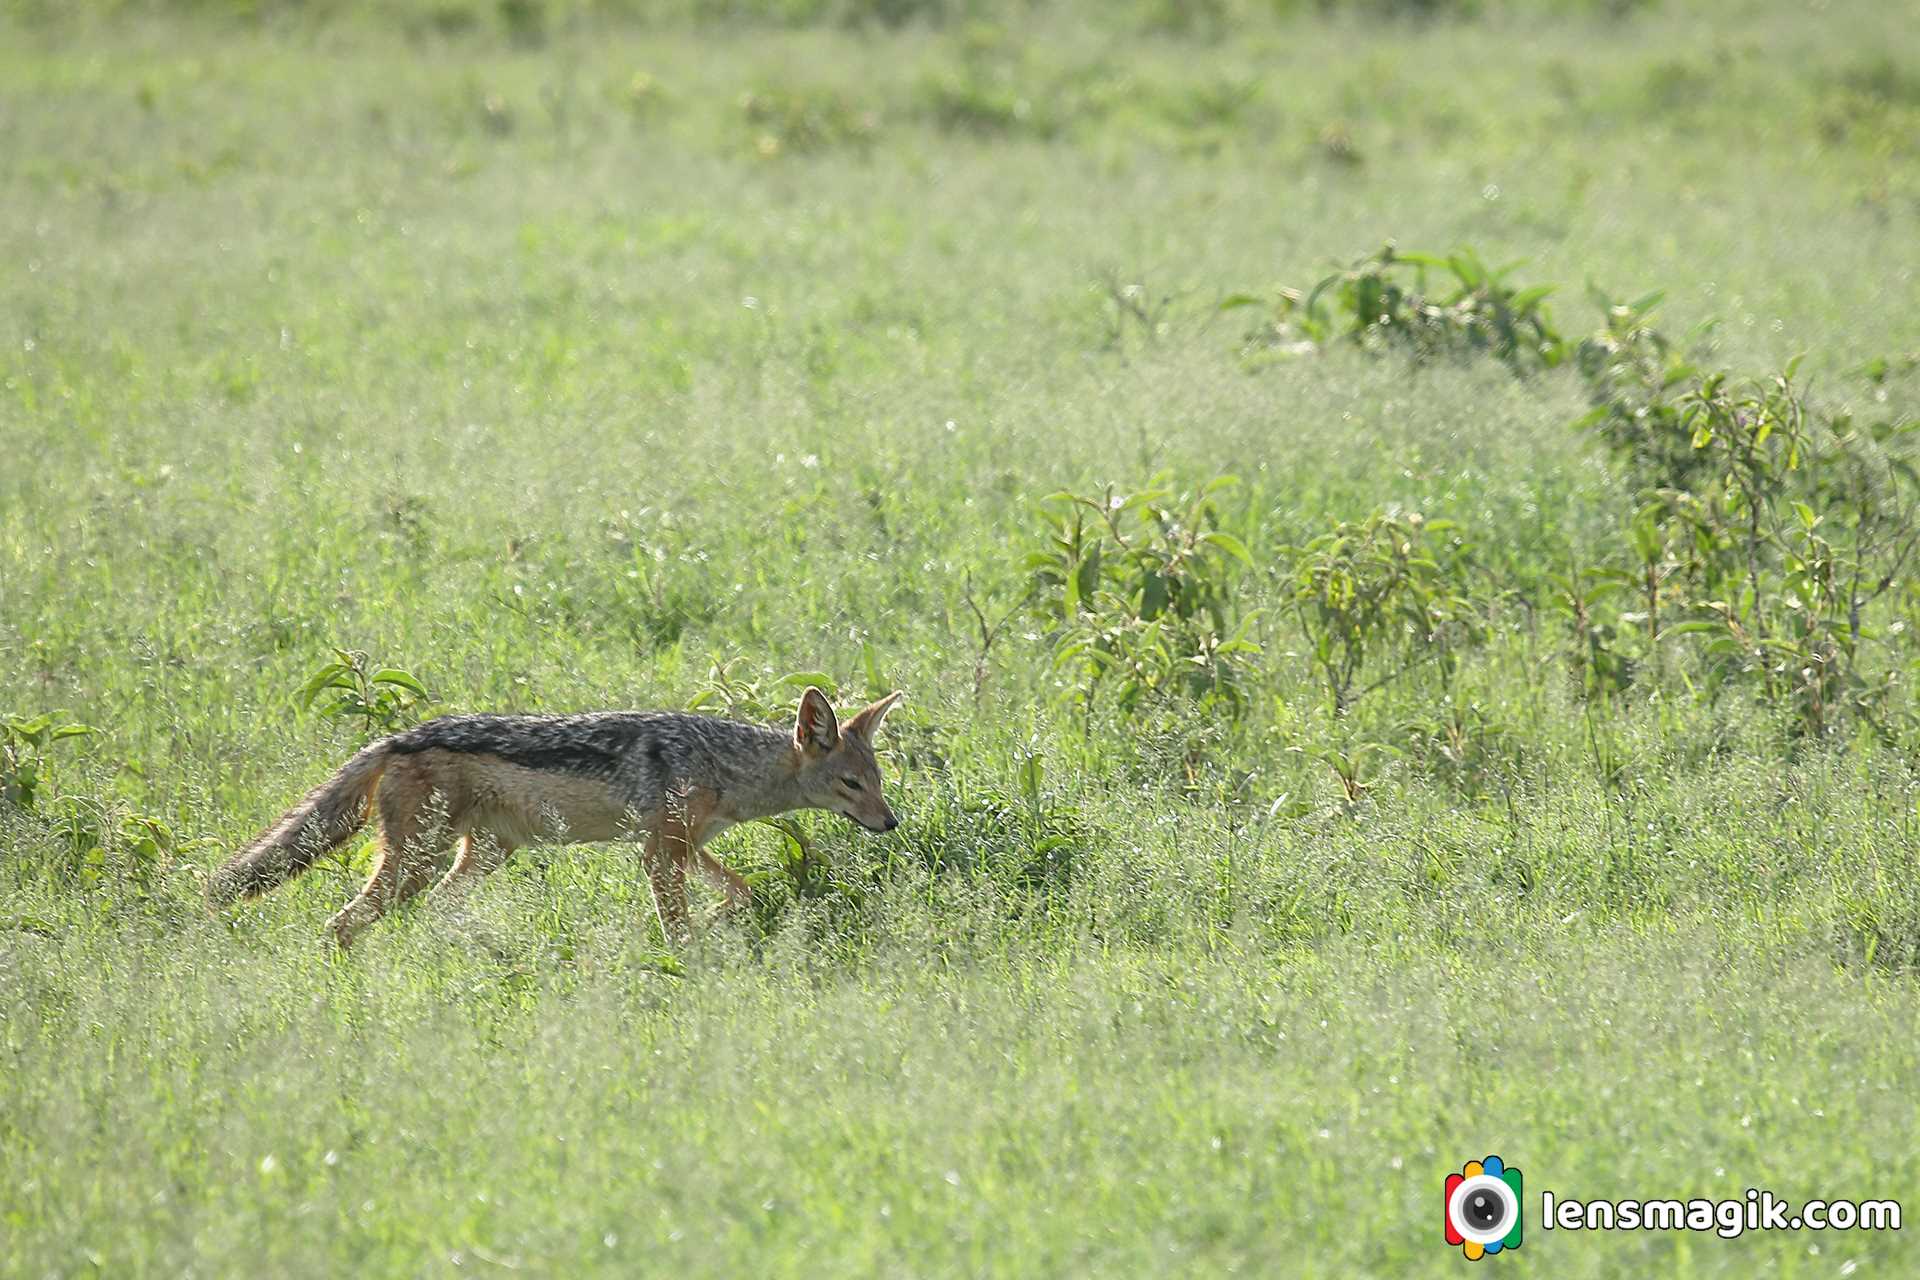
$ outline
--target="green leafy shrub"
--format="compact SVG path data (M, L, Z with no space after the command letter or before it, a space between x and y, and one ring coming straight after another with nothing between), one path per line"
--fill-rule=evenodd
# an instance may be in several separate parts
M1578 568L1566 575L1550 575L1551 603L1569 622L1570 633L1566 662L1583 697L1618 697L1632 682L1635 664L1616 644L1617 633L1612 619L1618 612L1607 608L1605 602L1620 591L1625 574L1603 568L1582 573Z
M1862 663L1863 642L1876 639L1884 599L1908 583L1907 568L1919 536L1915 470L1897 448L1913 428L1886 420L1866 429L1812 410L1798 384L1796 360L1772 378L1739 380L1722 371L1701 375L1688 391L1639 416L1637 429L1603 432L1634 473L1655 482L1622 539L1629 566L1595 570L1601 582L1633 588L1636 609L1617 613L1616 621L1645 632L1647 653L1657 661L1662 640L1691 638L1706 663L1709 691L1749 679L1767 699L1792 705L1800 734L1818 739L1852 718L1876 725L1894 679L1889 667L1870 675ZM1612 632L1603 622L1585 624L1595 644ZM1589 671L1606 672L1597 647Z
M1111 688L1117 706L1124 712L1172 695L1191 698L1236 717L1245 712L1247 661L1261 650L1250 634L1257 613L1239 610L1235 596L1241 572L1255 565L1243 540L1221 528L1216 496L1239 481L1224 475L1185 495L1158 486L1120 495L1110 488L1098 498L1060 491L1044 500L1048 547L1027 556L1039 607L1049 626L1056 665L1073 673L1075 690L1090 710L1100 690Z
M1733 681L1752 681L1766 699L1791 703L1800 733L1816 738L1855 718L1888 733L1880 718L1895 676L1886 665L1870 676L1860 661L1891 592L1908 589L1907 563L1920 535L1920 484L1903 448L1912 425L1889 418L1864 429L1811 408L1797 380L1798 359L1774 376L1743 379L1726 370L1703 370L1651 322L1660 292L1624 303L1591 289L1605 319L1599 330L1570 345L1544 308L1552 286L1519 288L1468 250L1445 258L1398 252L1391 244L1303 294L1285 289L1271 302L1246 293L1224 300L1220 309L1267 308L1245 341L1251 351L1299 352L1345 341L1369 350L1405 350L1422 359L1447 354L1493 356L1518 373L1568 364L1583 382L1593 407L1574 425L1593 432L1615 456L1634 491L1634 513L1603 561L1549 577L1550 601L1569 622L1568 662L1585 697L1616 697L1673 645L1690 644L1704 662L1710 696ZM1369 688L1357 675L1388 615L1424 590L1417 562L1401 565L1361 530L1348 529L1297 559L1296 602L1312 602L1308 637L1337 715Z
M93 891L117 882L141 897L151 896L174 869L190 864L180 859L222 844L215 838L182 839L168 822L151 815L130 812L118 803L89 796L61 794L45 814L55 856L43 869L58 888Z
M1637 484L1685 484L1701 461L1681 423L1682 409L1675 389L1699 373L1694 366L1675 354L1672 342L1649 322L1663 295L1657 291L1630 302L1617 302L1596 289L1592 291L1604 314L1603 327L1577 344L1573 364L1586 382L1594 408L1575 425L1596 432L1629 467Z
M94 734L90 726L76 722L63 722L55 712L31 717L10 714L0 717L0 802L20 810L33 811L44 784L48 753L57 742Z
M929 779L924 802L897 839L904 855L932 873L988 877L1010 889L1045 900L1069 889L1094 836L1076 806L1062 802L1049 786L1044 761L1037 751L1019 753L1011 780L996 778L981 786L951 773Z
M1290 549L1290 596L1334 717L1343 717L1356 701L1431 661L1451 676L1460 643L1472 629L1459 548L1442 540L1457 527L1451 520L1426 521L1420 514L1377 512L1359 522L1342 521L1300 547Z
M130 885L140 894L150 894L176 865L178 857L218 843L209 839L182 840L167 821L149 815L134 813L116 801L54 787L47 767L51 748L57 743L95 734L91 726L63 720L56 712L30 717L11 715L0 717L0 803L27 816L29 827L44 836L50 857L22 859L20 866L33 876L45 876L58 888L91 890L116 880Z
M1508 736L1508 727L1478 703L1448 695L1431 714L1415 717L1401 728L1412 753L1424 761L1431 772L1450 781L1464 793L1477 798L1484 793L1504 761L1498 749Z
M1283 289L1271 301L1249 293L1230 296L1219 305L1222 310L1265 306L1267 316L1244 337L1247 350L1278 349L1291 352L1318 348L1340 339L1370 349L1402 349L1418 359L1491 355L1519 372L1558 366L1566 356L1567 344L1551 321L1545 302L1554 285L1517 286L1510 279L1515 264L1491 269L1472 250L1462 249L1448 256L1401 252L1393 244L1322 280L1306 295Z
M1771 541L1777 538L1780 509L1813 445L1804 401L1792 383L1797 360L1782 374L1768 381L1736 384L1724 373L1708 374L1683 400L1679 424L1702 463L1705 473L1692 502L1675 502L1670 509L1690 525L1698 552L1689 566L1698 599L1731 602L1722 610L1758 631L1766 627L1770 602L1763 577Z
M420 709L430 700L426 689L416 677L399 667L375 667L366 652L334 648L335 660L313 672L296 698L303 708L311 708L322 695L333 692L336 696L322 708L324 714L335 717L359 719L364 736L371 737L394 733L416 722Z
M1306 754L1327 766L1340 786L1346 811L1350 814L1357 808L1377 781L1384 760L1400 754L1399 749L1389 744L1371 741L1360 741L1347 744L1326 746L1315 745L1305 748Z
M744 93L739 101L742 115L753 134L753 146L760 155L769 159L785 153L814 153L838 147L865 148L872 143L880 127L879 115L840 91L829 89L763 89Z

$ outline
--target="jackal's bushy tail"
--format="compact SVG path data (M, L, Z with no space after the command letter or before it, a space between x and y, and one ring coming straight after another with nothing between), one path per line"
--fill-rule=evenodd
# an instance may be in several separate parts
M370 796L391 755L391 746L384 740L359 751L334 776L307 794L298 804L215 872L208 884L208 901L215 907L227 906L243 897L256 896L283 884L309 868L320 856L343 842L367 822Z

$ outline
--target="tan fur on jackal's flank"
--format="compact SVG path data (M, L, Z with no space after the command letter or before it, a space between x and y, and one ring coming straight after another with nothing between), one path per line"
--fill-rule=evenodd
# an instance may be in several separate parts
M685 874L696 871L724 891L729 909L749 903L749 886L700 847L736 823L808 807L836 811L871 832L891 831L899 822L886 802L872 741L901 693L879 700L841 724L823 692L809 688L790 731L682 713L612 712L567 716L444 716L368 747L214 874L208 896L216 907L265 891L295 877L376 815L382 838L366 885L328 924L343 948L368 924L438 879L439 892L450 896L502 864L521 844L638 839L661 923L672 937L688 932Z
M494 755L427 750L410 757L402 779L398 774L382 786L404 785L410 793L403 802L413 812L442 807L440 817L448 829L448 839L481 827L506 844L608 841L631 837L637 829L636 816L628 813L615 789L598 779L548 773L518 765Z

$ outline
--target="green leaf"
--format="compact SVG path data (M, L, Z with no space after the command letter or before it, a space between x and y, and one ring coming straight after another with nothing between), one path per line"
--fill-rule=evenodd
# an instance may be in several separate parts
M345 664L336 662L324 666L311 677L296 698L303 708L310 707L320 694L330 688L352 688L351 682L344 679L352 669Z
M1146 577L1141 596L1140 615L1143 619L1152 620L1157 618L1165 611L1170 599L1169 587L1166 577L1158 572L1149 572Z
M1123 512L1139 506L1150 504L1171 496L1171 491L1164 488L1149 488L1126 496L1116 505L1116 510Z
M1040 756L1036 753L1027 753L1022 760L1018 777L1021 789L1029 804L1037 808L1039 803L1041 786L1044 778L1044 765Z
M1447 264L1462 284L1471 289L1480 287L1487 282L1487 273L1483 264L1471 252L1461 251L1454 254L1448 259Z
M1214 530L1204 534L1202 540L1219 548L1241 561L1249 568L1254 567L1254 562L1249 550L1240 539L1224 531Z
M407 689L424 698L428 696L426 689L416 678L406 671L395 668L384 668L371 676L371 682L396 686Z

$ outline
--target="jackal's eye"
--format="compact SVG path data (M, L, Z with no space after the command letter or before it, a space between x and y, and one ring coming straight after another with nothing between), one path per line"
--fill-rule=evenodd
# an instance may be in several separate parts
M862 784L858 778L848 776L841 779L842 783L850 790L855 791L861 790Z

